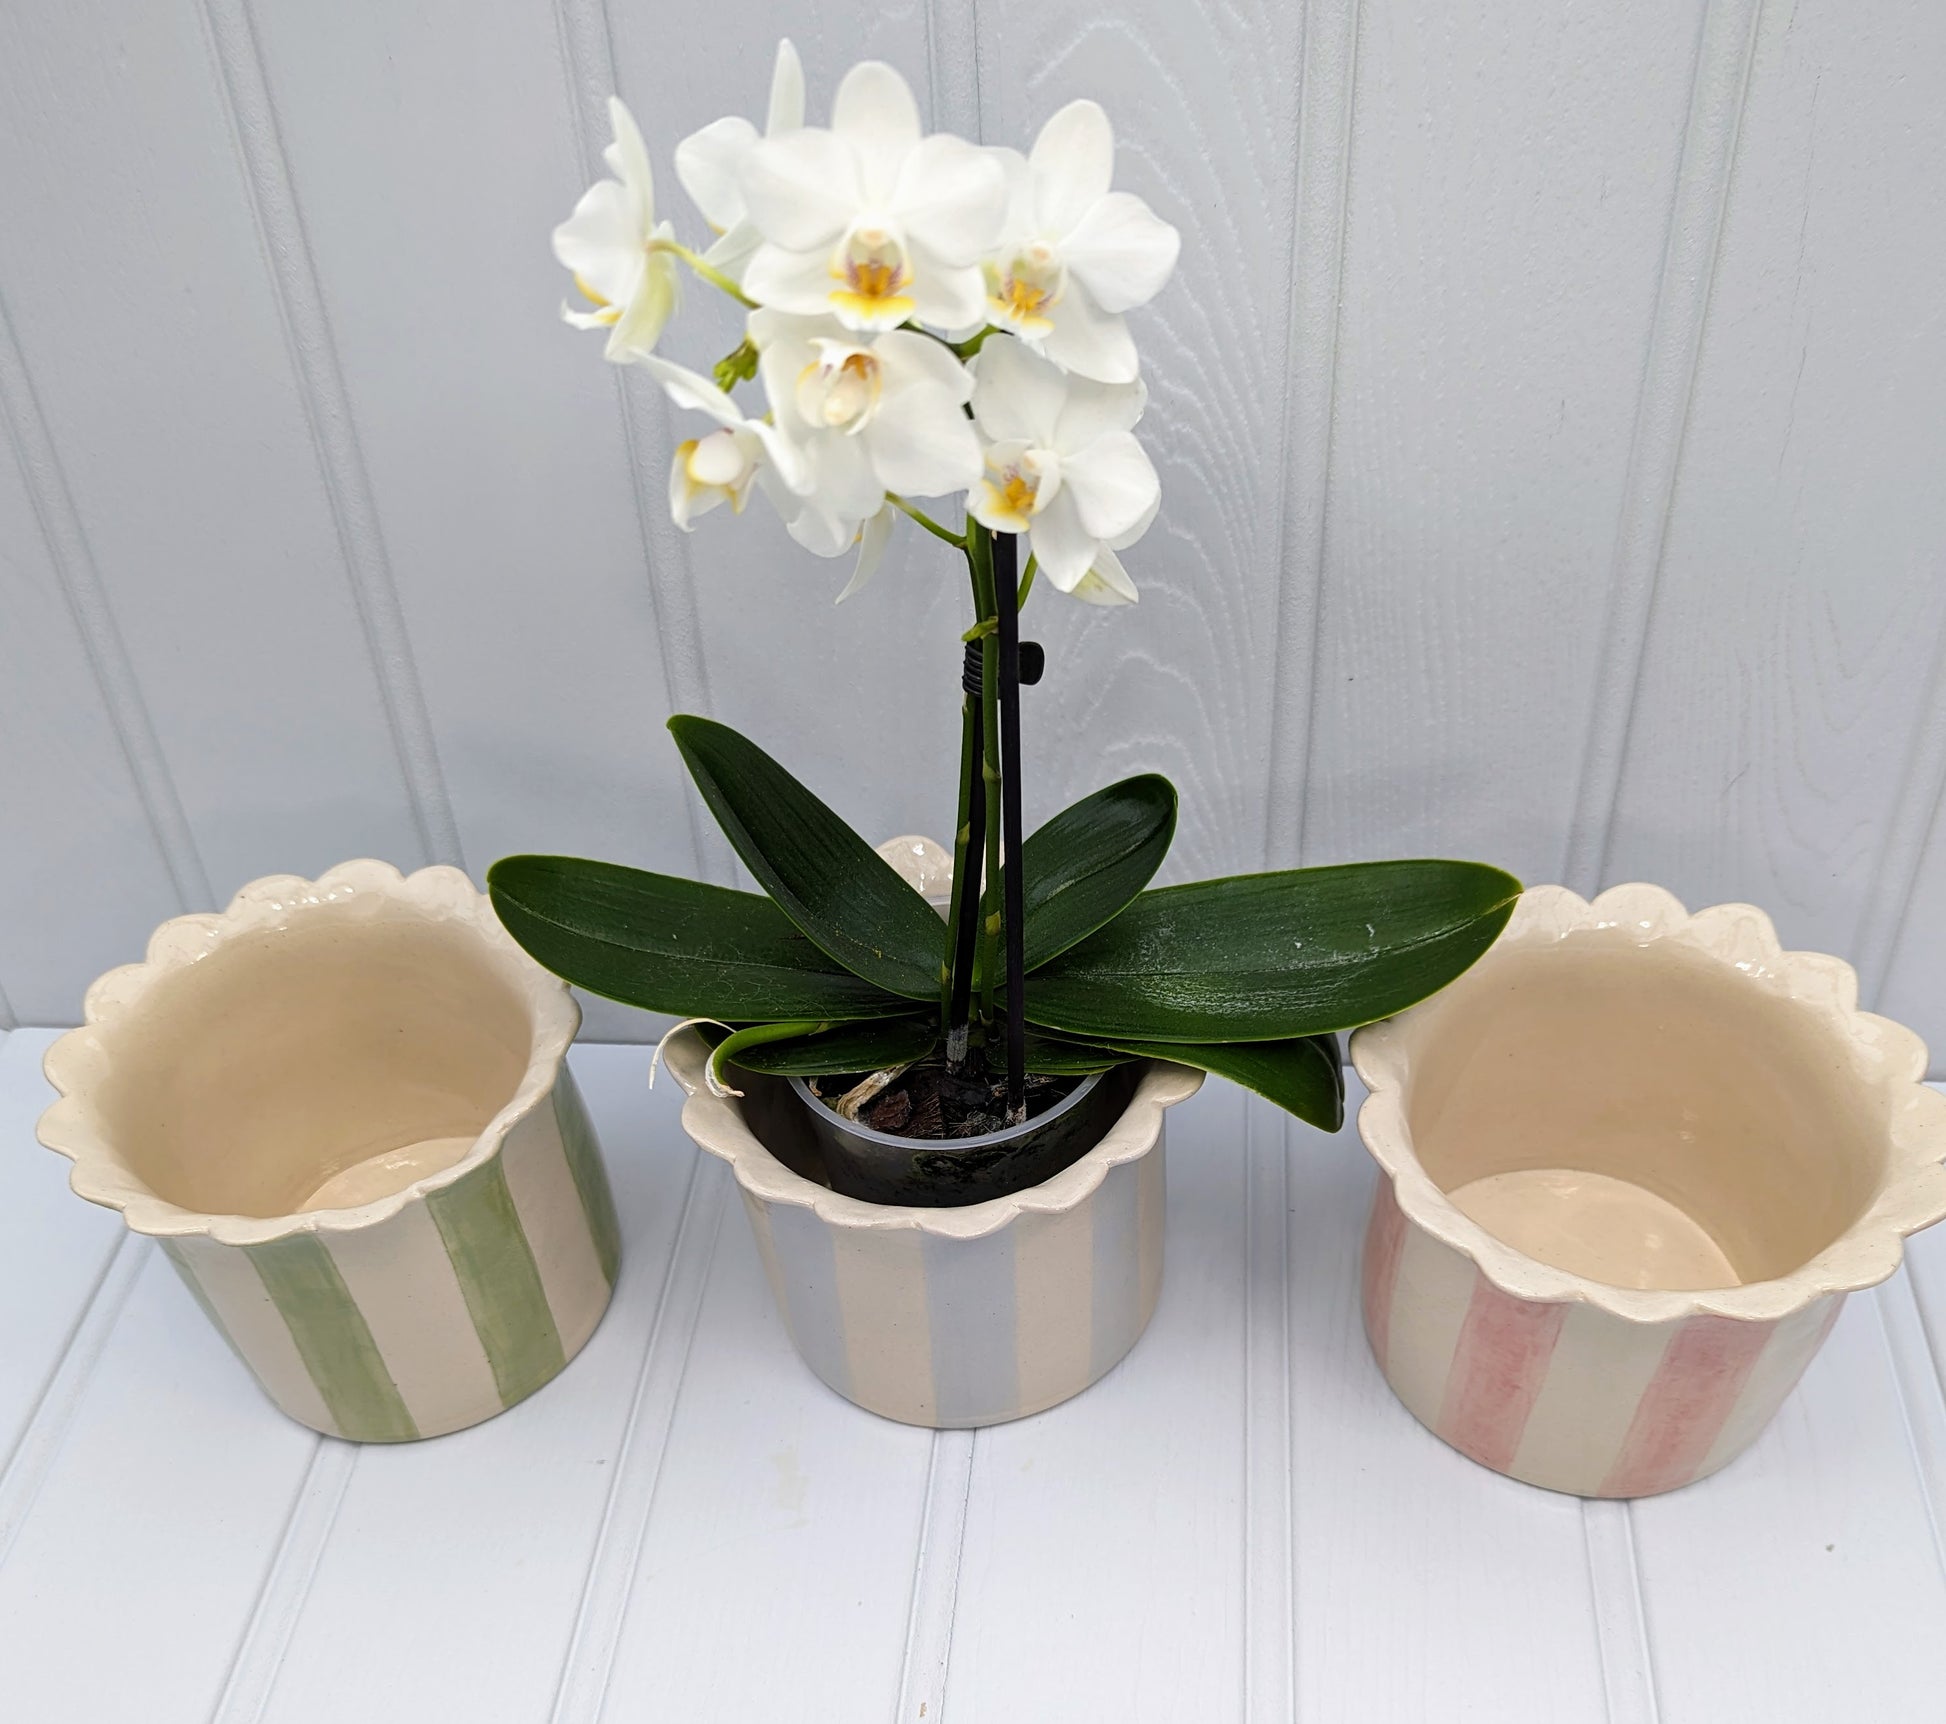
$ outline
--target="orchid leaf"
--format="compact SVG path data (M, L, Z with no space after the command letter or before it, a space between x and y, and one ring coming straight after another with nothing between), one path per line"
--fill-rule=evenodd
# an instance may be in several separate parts
M890 1017L870 1021L830 1025L803 1035L732 1049L727 1059L745 1070L778 1076L818 1076L854 1072L866 1072L908 1064L929 1055L940 1039L937 1011L928 1014Z
M1113 1048L1029 1031L1026 1038L1026 1071L1042 1075L1085 1075L1128 1063L1132 1056Z
M1024 966L1030 973L1108 923L1142 891L1164 859L1174 833L1177 815L1177 792L1165 777L1144 773L1099 790L1053 817L1026 839L1022 851L1024 922Z
M783 914L830 958L878 988L911 999L937 999L941 985L942 930L937 914L860 835L758 746L728 727L693 715L677 715L668 722L694 780L737 853ZM764 1014L772 1018L800 1015L779 1009Z
M1321 1130L1333 1133L1342 1127L1344 1116L1344 1074L1336 1036L1320 1035L1272 1041L1215 1044L1197 1043L1149 1043L1114 1039L1116 1047L1125 1054L1172 1061L1232 1079Z
M1507 921L1521 887L1510 875L1484 864L1414 859L1232 877L1145 892L1107 925L1027 978L1027 1016L1037 1026L1103 1042L1227 1043L1282 1040L1343 1030L1399 1012L1454 980L1484 952Z
M709 1016L732 1022L794 1018L827 1021L869 1019L907 1011L908 1003L835 964L767 898L602 862L555 856L523 855L504 858L489 869L488 886L496 911L513 938L545 968L592 992L633 1006L684 1016Z

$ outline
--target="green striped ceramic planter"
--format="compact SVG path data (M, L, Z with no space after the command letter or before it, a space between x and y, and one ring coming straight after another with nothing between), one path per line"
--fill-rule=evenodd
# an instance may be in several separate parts
M206 1313L281 1409L313 1429L360 1441L406 1441L461 1429L509 1407L550 1381L591 1335L608 1303L620 1251L616 1216L595 1136L563 1056L579 1022L572 998L505 937L485 900L457 870L429 869L405 879L381 863L350 863L314 883L282 877L248 886L223 917L184 918L159 930L146 963L110 974L89 993L87 1024L49 1049L47 1072L64 1097L42 1119L42 1140L73 1158L76 1191L122 1210L132 1229L155 1237Z

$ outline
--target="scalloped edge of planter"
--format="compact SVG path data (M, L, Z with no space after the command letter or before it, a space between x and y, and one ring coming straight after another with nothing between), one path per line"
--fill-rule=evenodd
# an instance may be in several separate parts
M257 1245L300 1232L356 1230L389 1219L411 1202L463 1179L498 1152L509 1133L546 1101L582 1018L568 987L529 958L500 924L488 897L458 868L438 864L406 875L390 863L366 858L339 863L313 881L289 874L262 877L240 887L223 913L193 913L165 921L150 935L144 960L106 972L86 990L82 1025L57 1038L44 1053L43 1072L60 1097L41 1116L36 1131L43 1145L74 1162L69 1184L85 1200L120 1211L131 1230L159 1238L202 1235L232 1246ZM535 1028L527 1065L518 1088L461 1161L376 1200L357 1207L306 1211L269 1219L190 1210L158 1196L132 1172L102 1134L88 1110L87 1091L106 1073L106 1038L166 976L194 965L229 943L284 925L293 914L324 905L406 903L428 918L460 922L479 938L496 970L531 1012Z
M1767 914L1750 904L1726 903L1690 913L1674 895L1657 886L1633 882L1606 890L1591 902L1558 885L1528 888L1481 966L1508 952L1551 945L1578 931L1622 928L1642 944L1671 939L1703 953L1773 995L1797 1002L1824 1023L1865 1083L1888 1093L1890 1164L1878 1197L1848 1229L1790 1275L1728 1289L1670 1292L1616 1288L1535 1260L1506 1245L1460 1211L1423 1170L1412 1147L1401 1094L1421 1038L1435 1026L1440 996L1393 1019L1354 1031L1350 1058L1369 1093L1358 1114L1359 1135L1393 1182L1406 1218L1472 1260L1499 1288L1522 1299L1585 1302L1631 1322L1664 1322L1702 1313L1753 1321L1777 1321L1817 1297L1875 1286L1897 1271L1905 1237L1946 1217L1946 1096L1926 1088L1927 1049L1919 1036L1891 1020L1858 1009L1856 972L1840 958L1783 949Z

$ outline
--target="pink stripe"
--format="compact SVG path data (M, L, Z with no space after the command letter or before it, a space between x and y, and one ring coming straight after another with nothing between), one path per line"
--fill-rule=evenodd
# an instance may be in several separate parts
M1392 1307L1404 1237L1404 1221L1390 1178L1381 1172L1376 1186L1363 1253L1362 1276L1362 1300L1369 1345L1382 1373L1386 1368Z
M1671 1490L1692 1480L1720 1434L1775 1326L1705 1314L1686 1319L1675 1333L1636 1410L1619 1455L1600 1488L1602 1496L1631 1497Z
M1567 1312L1566 1304L1522 1300L1502 1291L1476 1271L1473 1292L1450 1369L1437 1429L1443 1438L1472 1459L1502 1472L1512 1464L1533 1406L1546 1379L1550 1360Z

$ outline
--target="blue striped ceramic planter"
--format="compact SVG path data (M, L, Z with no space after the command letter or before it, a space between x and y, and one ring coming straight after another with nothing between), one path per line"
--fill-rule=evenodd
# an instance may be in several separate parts
M801 1103L778 1083L739 1075L745 1096L714 1096L704 1081L705 1044L691 1030L669 1042L669 1064L688 1094L683 1124L700 1146L731 1163L779 1309L798 1352L823 1382L863 1408L902 1422L936 1428L988 1426L1044 1410L1084 1390L1119 1362L1140 1337L1156 1305L1163 1268L1163 1111L1197 1091L1202 1074L1170 1064L1146 1065L1126 1109L1097 1146L1044 1184L992 1202L947 1209L874 1204L839 1195L819 1182L792 1132Z
M86 1024L49 1048L46 1071L63 1096L42 1118L42 1140L74 1160L73 1185L82 1196L120 1209L133 1230L155 1237L199 1303L280 1408L311 1428L358 1441L403 1441L463 1429L514 1404L552 1379L590 1337L608 1303L620 1252L616 1216L595 1136L564 1059L580 1017L567 989L520 953L464 874L432 868L404 879L386 864L359 862L336 868L314 883L281 876L247 886L223 916L181 918L157 931L145 963L111 973L89 991Z

